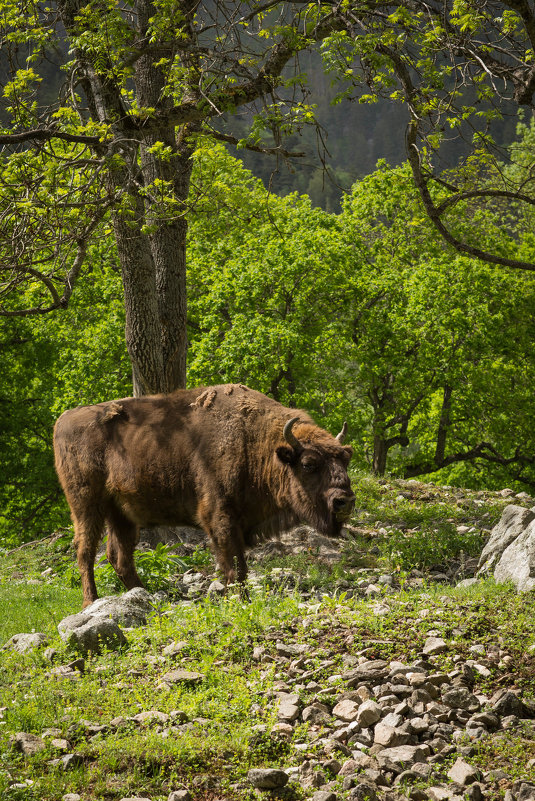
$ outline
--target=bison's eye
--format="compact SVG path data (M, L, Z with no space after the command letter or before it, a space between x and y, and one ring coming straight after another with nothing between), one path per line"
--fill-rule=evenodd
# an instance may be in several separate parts
M309 472L313 472L319 470L321 463L314 459L309 458L305 458L302 462L302 466L305 471Z

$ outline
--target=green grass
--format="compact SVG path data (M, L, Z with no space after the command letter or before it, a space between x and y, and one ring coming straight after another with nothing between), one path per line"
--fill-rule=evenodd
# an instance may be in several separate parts
M44 659L42 649L24 656L0 650L0 732L0 798L57 801L70 791L98 801L115 801L135 794L164 801L172 790L187 787L197 801L220 799L248 801L254 797L245 780L249 767L298 765L303 756L293 741L307 742L310 754L317 750L305 726L298 726L290 742L271 732L276 719L270 692L275 682L288 680L287 664L277 664L276 642L308 644L307 666L332 701L344 686L332 676L345 672L348 658L416 660L431 629L447 639L449 650L435 659L437 670L453 670L459 661L471 658L470 645L498 646L507 660L492 665L489 678L477 677L477 691L490 694L500 687L516 687L527 698L533 694L535 670L535 620L532 594L517 595L510 586L496 586L490 579L467 589L438 586L424 579L422 588L366 601L350 592L371 567L396 572L402 583L412 566L428 566L438 557L447 562L481 542L482 533L507 501L492 496L480 506L468 492L461 505L455 493L428 486L363 479L357 486L363 507L355 514L353 536L344 545L341 562L329 564L312 551L253 565L262 581L251 589L251 603L244 603L238 595L161 608L147 626L128 632L128 649L87 657L84 671L65 678L54 674L55 665L67 665L74 657L58 639L55 625L64 616L79 610L81 601L72 550L68 536L0 555L0 645L14 633L34 630L47 632L57 653L54 665ZM474 759L485 769L501 766L507 774L501 793L517 779L534 780L533 768L526 766L535 750L532 728L478 742ZM24 757L10 749L10 737L19 730L39 734L46 728L57 728L83 760L77 768L65 772L49 764L58 755L51 746L33 757ZM185 713L189 723L165 737L155 725L136 726L132 722L87 740L80 720L107 725L117 716L129 717L148 710ZM202 550L181 565L167 548L141 558L156 584L171 589L179 571L191 564L209 573L212 558ZM162 675L178 666L200 672L206 679L196 687L163 684ZM177 657L164 656L165 645L179 640L187 643ZM471 538L458 532L457 525L471 523L478 530ZM291 580L279 581L272 567L282 567ZM254 648L264 647L266 662L254 659ZM314 700L314 691L300 690L303 703ZM287 799L299 799L299 793L289 787ZM32 782L21 789L13 789L13 782ZM305 604L302 591L316 591ZM379 616L374 608L378 600L385 607ZM105 572L100 573L101 589L106 591ZM399 500L400 491L410 492L412 497ZM53 576L40 575L50 566Z

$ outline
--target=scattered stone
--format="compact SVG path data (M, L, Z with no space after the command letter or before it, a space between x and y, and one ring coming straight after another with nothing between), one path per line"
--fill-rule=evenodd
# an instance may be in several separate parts
M226 591L226 586L221 582L217 580L211 582L208 588L207 592L208 596L215 597L219 597L224 595Z
M350 790L348 797L352 801L376 801L377 797L377 793L373 784L366 782L359 782L355 787Z
M170 656L172 657L182 653L188 646L188 641L178 641L171 643L164 648L162 652L164 656Z
M286 699L282 699L279 704L277 711L277 716L279 720L285 721L290 723L298 719L300 713L299 706Z
M49 642L48 638L45 634L37 632L31 633L22 633L13 635L2 647L2 650L11 650L23 654L40 647L47 646Z
M127 627L138 627L146 624L149 617L155 610L154 598L143 588L137 587L119 596L107 596L96 600L81 612L63 619L58 626L60 632L69 628L75 628L86 623L89 618L110 618L120 625Z
M333 716L347 722L351 722L358 719L357 718L359 711L360 705L354 701L346 699L341 701L335 705L332 711Z
M301 715L303 722L308 722L316 725L324 723L329 723L331 720L331 715L328 707L324 704L319 703L315 703L304 708Z
M289 779L288 774L283 770L271 768L265 769L252 769L248 771L247 778L253 787L264 790L277 789L285 786Z
M386 725L381 722L375 726L374 741L376 743L388 747L395 747L407 744L410 738L410 734L397 727Z
M60 738L52 738L50 741L51 746L57 750L57 751L61 751L66 752L70 749L71 745L66 739Z
M480 709L480 703L476 696L469 691L467 687L461 686L450 688L443 693L442 698L443 703L452 708L472 711L476 711Z
M384 749L378 752L375 756L380 768L384 768L393 772L398 773L411 766L416 762L423 762L431 754L430 747L426 744L418 745L406 745Z
M533 717L533 711L514 693L510 691L500 691L491 698L492 710L495 714L501 717L513 716L521 718Z
M440 638L441 637L429 636L424 643L423 652L426 656L442 653L448 650L448 646L444 639Z
M56 767L64 771L71 770L83 764L83 758L81 755L74 753L68 753L57 759L50 760L48 763L51 767Z
M131 719L136 722L142 724L147 724L149 725L153 723L163 724L167 723L171 719L169 714L154 710L149 711L145 711L137 714Z
M432 801L449 801L454 798L455 794L454 790L452 788L440 786L434 786L426 788L427 797Z
M337 801L337 794L331 791L318 790L311 796L311 801Z
M40 737L31 733L23 732L17 732L11 741L12 747L16 750L26 755L33 755L43 750L46 746L45 741Z
M518 788L515 787L516 791L516 797L517 801L534 801L535 797L535 786L533 783L525 782L521 782Z
M150 801L152 800L146 797L139 797L135 796L137 797L124 797L119 800L122 801Z
M167 801L191 801L192 797L190 793L187 789L183 789L171 792L168 797Z
M378 703L371 700L369 700L362 703L358 708L356 718L357 721L362 728L366 728L376 723L381 719L382 709Z
M168 684L173 684L182 683L186 685L196 685L205 680L205 675L198 672L181 669L177 669L175 670L169 671L162 676L162 681Z
M460 757L459 757L447 774L452 781L463 786L469 785L478 780L480 776L480 771L467 763Z

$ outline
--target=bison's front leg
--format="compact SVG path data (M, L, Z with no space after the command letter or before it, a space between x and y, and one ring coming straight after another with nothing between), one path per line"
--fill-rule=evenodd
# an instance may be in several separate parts
M243 584L247 576L247 566L245 558L245 549L242 531L233 521L230 513L219 511L211 512L200 516L200 522L205 531L209 534L213 547L218 565L224 576L226 585L237 583Z

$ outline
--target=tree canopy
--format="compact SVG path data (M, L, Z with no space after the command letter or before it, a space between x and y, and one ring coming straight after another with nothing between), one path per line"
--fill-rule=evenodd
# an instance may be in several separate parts
M448 0L444 3L431 0L396 0L372 5L356 3L341 4L340 12L345 22L345 29L333 32L322 44L326 67L340 84L339 97L356 95L363 102L373 102L382 97L402 103L410 113L406 133L407 157L426 212L442 237L458 251L496 264L533 271L535 264L515 251L505 254L480 242L477 215L480 208L492 208L507 215L522 216L521 206L532 208L535 203L533 157L528 165L516 159L517 153L506 146L511 143L495 140L496 121L518 113L519 108L535 109L535 12L528 0ZM462 143L461 162L453 173L444 174L443 152L451 155L452 140ZM456 209L458 203L468 208L473 223L469 229L458 230ZM442 190L437 196L435 189L438 185ZM515 169L506 169L509 161Z
M189 193L193 153L199 132L235 141L231 135L216 133L211 122L225 114L231 118L241 106L259 103L247 144L259 148L262 131L269 130L275 140L272 151L284 154L281 135L310 116L310 109L295 90L302 83L298 68L283 74L284 67L301 51L322 38L340 24L331 8L311 3L244 3L136 0L131 4L77 0L61 0L53 6L43 3L3 3L0 30L4 48L0 141L5 147L1 158L0 203L4 234L0 255L2 293L8 297L1 313L33 315L65 307L87 260L88 248L105 224L111 224L121 267L126 316L126 341L133 368L135 394L171 390L185 383L186 349L186 222L193 196ZM61 66L65 78L55 92L43 85L50 72L50 60ZM15 290L28 284L37 286L33 307L22 306Z

